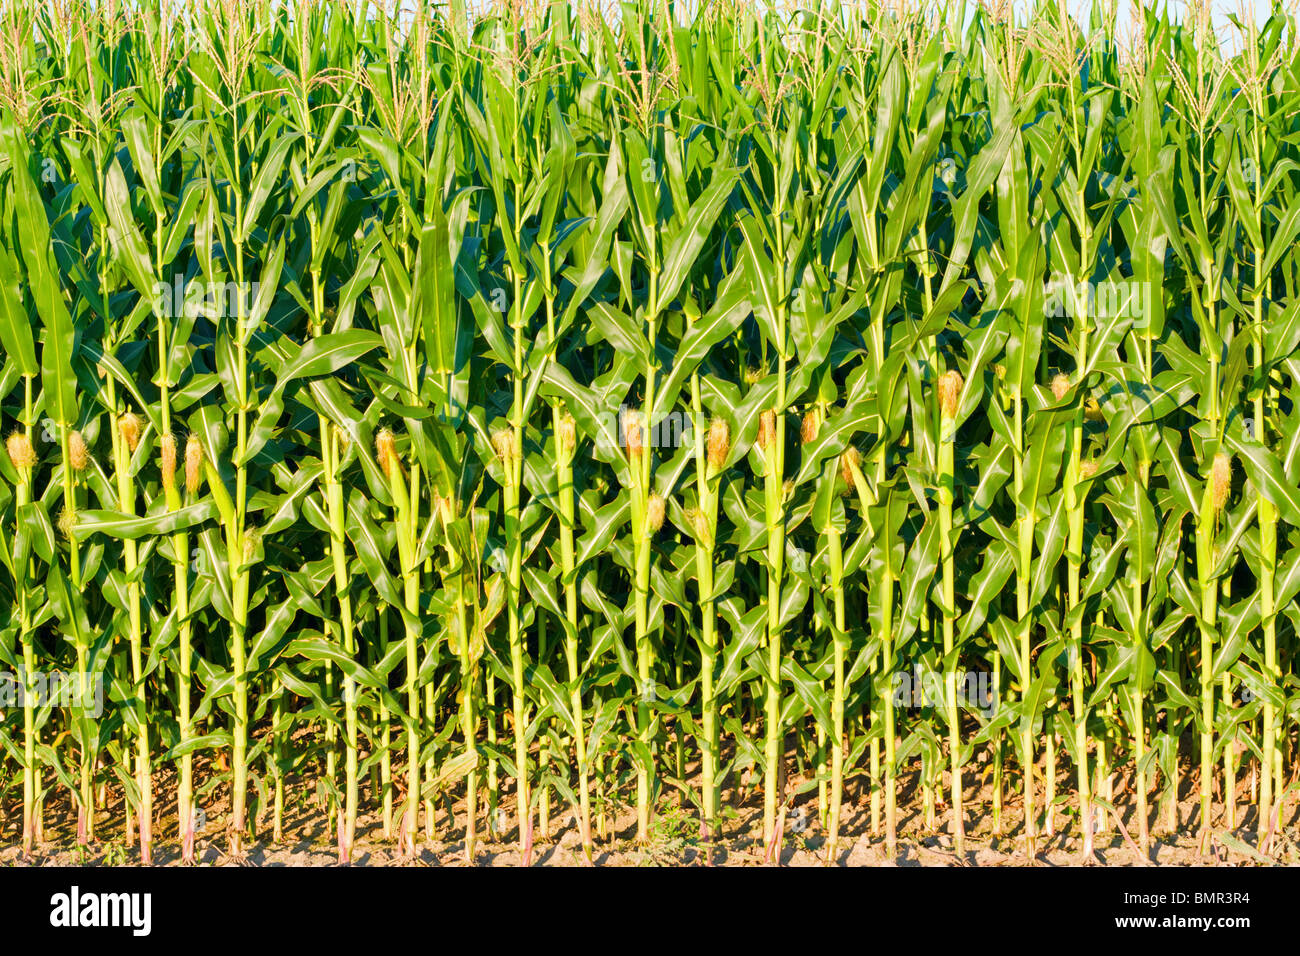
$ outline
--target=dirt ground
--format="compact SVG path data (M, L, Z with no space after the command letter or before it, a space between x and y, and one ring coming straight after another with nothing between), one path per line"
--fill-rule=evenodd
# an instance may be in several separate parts
M1117 776L1113 799L1124 820L1096 834L1094 860L1082 860L1074 798L1058 799L1053 835L1040 834L1033 862L1025 855L1021 795L1004 786L1001 833L994 833L987 773L964 793L967 827L964 859L956 856L949 833L949 805L937 800L934 829L926 827L917 773L901 776L897 852L891 859L882 832L873 832L870 795L861 779L846 784L839 851L827 861L826 834L819 819L816 787L805 790L785 813L781 866L1019 866L1023 865L1188 866L1300 865L1300 805L1290 800L1276 833L1270 858L1255 851L1260 842L1246 779L1238 796L1238 828L1225 830L1222 804L1215 804L1216 831L1205 844L1196 834L1199 809L1194 768L1182 778L1176 834L1153 827L1151 855L1145 860L1138 846L1132 798ZM288 780L283 841L273 843L269 808L258 813L256 834L241 860L232 858L219 822L228 817L228 795L219 788L202 809L207 822L196 838L198 866L329 866L338 863L335 842L312 782ZM75 816L67 796L53 798L45 810L46 841L25 862L20 849L21 806L6 800L0 820L0 865L73 866L138 865L139 848L127 839L121 789L110 787L96 818L96 842L82 849L75 845ZM647 842L636 843L634 808L621 806L609 814L605 838L597 838L594 861L597 866L705 865L708 842L701 836L697 812L671 792L660 798ZM423 832L414 859L402 858L395 839L386 838L377 812L359 817L354 866L465 866L464 805L444 797L438 804L434 833ZM756 785L723 790L723 832L710 853L712 865L767 866L762 839L762 793ZM549 834L535 833L532 865L585 866L575 818L554 796ZM180 865L173 775L166 771L156 777L155 865ZM480 796L479 837L474 863L481 866L516 866L521 860L512 813L504 822L510 828L498 836L488 835ZM499 801L507 814L513 807L513 794L507 791ZM1158 795L1151 794L1151 818L1157 820ZM361 806L375 806L365 787ZM790 790L799 790L799 780L790 779ZM1064 789L1070 781L1063 774L1058 785ZM1041 813L1042 791L1035 798Z

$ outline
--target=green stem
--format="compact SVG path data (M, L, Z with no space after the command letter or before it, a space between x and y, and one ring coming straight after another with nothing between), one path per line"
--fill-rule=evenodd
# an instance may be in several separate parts
M1021 718L1021 747L1023 764L1024 816L1027 859L1033 860L1036 854L1037 822L1035 808L1033 720L1027 710L1035 704L1030 698L1033 683L1032 654L1032 620L1029 607L1035 518L1032 504L1027 507L1022 504L1018 507L1017 530L1016 604L1019 635L1019 654L1022 673L1021 700L1026 712ZM1024 402L1018 387L1013 392L1015 431L1017 446L1014 462L1014 483L1017 503L1022 500L1024 485Z
M960 726L960 717L957 700L957 657L955 653L955 622L956 614L953 521L955 420L945 413L941 418L941 431L938 450L939 483L939 527L942 569L943 606L943 641L945 692L950 754L950 782L954 849L959 858L963 856L965 847Z

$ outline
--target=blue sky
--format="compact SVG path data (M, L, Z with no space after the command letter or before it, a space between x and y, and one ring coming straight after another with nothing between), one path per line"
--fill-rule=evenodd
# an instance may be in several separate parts
M1226 30L1230 28L1226 14L1236 14L1243 8L1254 13L1258 22L1262 22L1271 8L1271 4L1262 0L1230 0L1230 2L1211 2L1215 23ZM1069 0L1070 9L1075 12L1076 16L1085 17L1090 6L1086 0ZM1172 2L1167 5L1173 10L1176 17L1180 17L1188 5L1183 2ZM1120 15L1121 21L1128 19L1130 4L1125 0L1119 0ZM1028 5L1021 0L1014 5L1019 9L1023 9Z
M1211 0L1210 5L1215 32L1223 46L1230 51L1240 47L1240 32L1228 19L1228 15L1235 15L1244 25L1248 22L1246 17L1253 16L1257 25L1263 23L1274 6L1266 0ZM1075 16L1085 21L1091 4L1085 0L1066 0ZM1167 3L1167 8L1172 12L1175 19L1183 19L1189 5L1181 0ZM1130 20L1131 8L1130 0L1118 0L1119 24L1126 24ZM1016 5L1019 10L1024 8L1023 0L1017 0Z

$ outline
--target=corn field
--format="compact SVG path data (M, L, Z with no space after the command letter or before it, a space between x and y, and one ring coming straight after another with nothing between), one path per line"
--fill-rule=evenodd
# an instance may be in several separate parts
M516 843L522 860L569 829L585 853L630 837L644 845L667 806L688 814L706 842L746 837L772 857L799 805L830 859L863 835L895 854L905 832L948 833L956 853L994 834L1034 854L1062 835L1085 860L1119 838L1142 849L1178 833L1270 861L1294 848L1300 709L1300 62L1293 11L1236 19L1225 34L1203 7L1072 16L1051 0L1031 8L828 3L797 7L640 0L603 6L534 1L491 7L203 0L165 5L11 0L0 6L0 415L8 453L0 456L0 833L26 855L123 831L145 864L164 843L193 861L197 836L218 836L234 858L287 836L289 808L304 800L343 863L353 860L361 831L411 857L428 840Z

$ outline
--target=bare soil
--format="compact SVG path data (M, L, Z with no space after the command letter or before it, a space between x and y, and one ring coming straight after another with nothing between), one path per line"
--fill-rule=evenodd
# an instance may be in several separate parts
M1222 803L1215 803L1215 829L1204 841L1198 834L1199 805L1194 767L1183 776L1176 833L1161 831L1159 795L1151 794L1152 841L1148 859L1139 850L1132 795L1117 774L1113 800L1123 819L1096 833L1093 860L1082 859L1077 803L1071 794L1058 798L1052 835L1040 833L1032 862L1025 853L1021 796L1005 784L1000 831L995 833L988 766L973 768L965 795L966 847L961 859L954 851L947 803L936 801L935 828L927 828L917 772L900 777L897 855L889 856L882 830L873 830L870 793L861 777L846 784L839 849L833 861L827 861L827 836L819 819L816 787L808 788L792 801L784 819L781 866L1020 866L1024 865L1187 866L1300 865L1300 807L1292 798L1281 815L1269 857L1257 852L1262 841L1245 779L1238 795L1236 829L1225 829ZM287 780L283 841L272 842L270 807L258 810L254 839L239 860L232 857L220 822L228 818L228 792L219 787L203 806L207 824L195 839L198 866L336 866L337 848L313 781ZM24 861L20 847L21 806L6 800L0 818L0 865L73 866L139 865L139 849L128 839L122 789L113 785L96 816L96 841L85 848L75 845L75 813L67 795L51 797L45 811L45 841ZM635 814L632 807L608 808L605 836L597 835L594 863L600 866L705 865L709 842L701 835L697 811L671 791L661 796L647 842L635 841ZM385 836L380 815L370 811L360 817L353 860L359 866L466 866L464 801L442 796L432 834L425 830L413 858L402 857L396 840ZM762 841L762 790L746 783L723 791L723 831L709 855L713 865L754 866L770 864ZM576 866L585 864L574 813L553 794L549 831L535 832L532 865ZM155 777L155 865L181 865L175 808L175 776L166 770ZM522 861L513 815L513 793L500 797L510 830L498 835L488 834L481 795L476 866L516 866ZM367 787L363 787L362 806L376 806ZM1072 780L1062 771L1057 787L1067 789ZM801 780L790 777L790 792L798 791ZM1035 797L1041 813L1042 790Z

